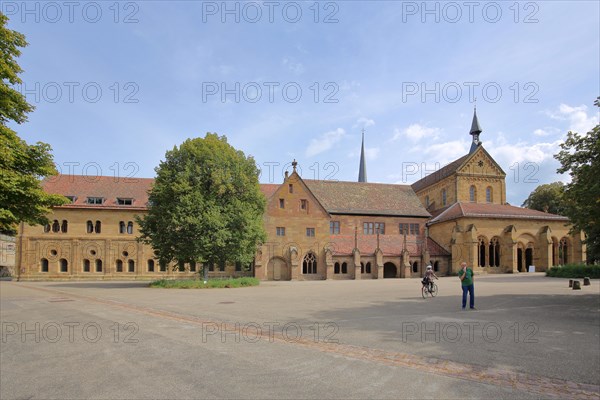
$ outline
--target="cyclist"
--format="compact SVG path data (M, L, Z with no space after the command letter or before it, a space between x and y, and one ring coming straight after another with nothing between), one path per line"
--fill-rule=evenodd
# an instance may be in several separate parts
M423 285L427 285L430 291L432 290L433 278L438 279L438 278L434 272L432 267L433 266L429 265L426 267L426 271L423 280Z

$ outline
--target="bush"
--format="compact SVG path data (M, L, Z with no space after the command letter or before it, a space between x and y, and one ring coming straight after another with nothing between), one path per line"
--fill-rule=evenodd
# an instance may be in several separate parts
M223 279L214 279L208 280L206 284L201 280L185 279L187 280L169 280L163 279L151 282L149 286L155 288L164 288L187 289L196 289L219 288L235 288L253 286L258 286L260 281L256 278L250 277L241 277L243 278Z
M572 264L568 264L563 266L555 266L546 271L546 276L552 277L569 278L581 278L588 277L594 279L600 279L600 265Z

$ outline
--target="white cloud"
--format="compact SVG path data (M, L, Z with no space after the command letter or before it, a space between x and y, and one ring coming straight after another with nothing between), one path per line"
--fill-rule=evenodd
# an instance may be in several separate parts
M310 143L305 153L307 157L313 156L328 150L335 144L342 140L345 135L345 130L341 128L337 128L336 130L327 132L321 135L320 138L315 139L311 139Z
M587 116L587 106L583 105L578 107L572 107L565 104L560 104L559 111L561 114L566 116L570 123L569 130L582 134L586 133L591 130L594 126L598 124L598 115Z
M568 121L569 125L568 130L582 134L584 134L591 130L594 126L598 124L598 115L587 116L587 111L588 107L584 105L578 107L565 104L560 104L558 111L547 111L546 113L550 118L561 121Z
M404 137L414 142L418 141L425 137L428 137L432 139L437 139L440 132L440 128L429 128L419 124L412 124L406 128L401 130L396 128L393 135L392 140L393 141L397 140Z
M282 65L286 67L287 67L288 70L297 75L299 75L305 72L305 68L302 63L296 62L285 57L282 61Z
M423 149L423 153L426 157L425 162L429 165L430 161L433 164L438 163L443 166L466 154L469 148L466 141L456 140L456 141L434 144L427 146Z
M537 136L546 136L550 135L550 131L549 133L547 130L541 129L537 129L532 133Z
M497 162L505 168L513 165L516 163L522 163L526 162L541 163L549 159L553 159L553 155L560 151L559 146L562 141L560 140L548 143L538 143L531 145L524 142L518 142L514 144L503 144L496 147L492 145L487 149Z
M365 128L376 125L375 124L375 121L371 119L364 117L360 117L353 126L353 128L362 127L360 128Z
M365 151L365 155L367 160L373 160L377 159L378 156L380 151L380 148L376 147L374 148L366 148Z

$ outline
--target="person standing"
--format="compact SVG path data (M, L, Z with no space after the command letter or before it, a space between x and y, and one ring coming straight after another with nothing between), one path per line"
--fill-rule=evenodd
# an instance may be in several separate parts
M471 268L467 268L467 263L462 261L460 272L459 270L458 275L461 281L462 293L462 309L466 309L467 293L469 293L469 300L470 309L475 309L474 304L474 292L473 275L473 271Z

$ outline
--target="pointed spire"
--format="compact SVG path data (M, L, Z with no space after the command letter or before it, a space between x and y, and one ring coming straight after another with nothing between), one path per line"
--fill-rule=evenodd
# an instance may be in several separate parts
M358 182L367 182L366 163L364 151L364 127L362 130L362 140L361 151L360 160L359 171Z
M479 123L476 112L476 104L474 108L474 112L470 134L471 136L472 134L472 144L469 153L470 153L474 152L481 143L479 139L479 136L482 131L482 130Z

